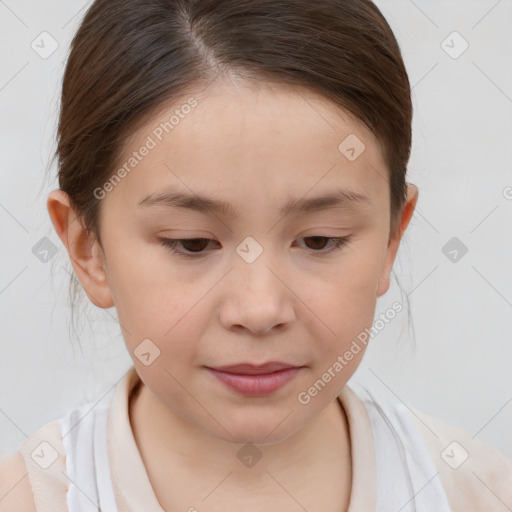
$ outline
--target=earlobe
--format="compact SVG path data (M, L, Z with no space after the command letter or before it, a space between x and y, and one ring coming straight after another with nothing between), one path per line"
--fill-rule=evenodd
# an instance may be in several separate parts
M408 226L414 212L417 203L419 192L418 188L415 185L407 183L407 194L406 201L402 210L402 215L399 226L399 230L397 234L389 238L380 274L379 280L377 284L376 296L379 297L386 293L390 285L390 273L397 254L401 239Z
M66 248L74 270L88 297L97 307L108 308L114 305L111 292L106 277L106 272L103 253L98 241L89 233L85 230L70 204L69 196L63 191L58 189L50 192L47 201L47 207L50 218L56 232Z

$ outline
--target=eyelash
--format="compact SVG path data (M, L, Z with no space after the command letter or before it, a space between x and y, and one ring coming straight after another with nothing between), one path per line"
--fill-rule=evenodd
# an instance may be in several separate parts
M158 239L163 246L170 250L170 251L186 258L199 258L205 255L207 252L187 252L182 251L177 248L179 243L201 240L211 241L211 239L201 238L178 239L174 239L159 237ZM351 236L337 237L315 236L310 236L303 239L312 238L322 238L333 242L333 246L327 250L311 250L315 253L322 254L329 254L337 250L341 250L350 242L352 238Z

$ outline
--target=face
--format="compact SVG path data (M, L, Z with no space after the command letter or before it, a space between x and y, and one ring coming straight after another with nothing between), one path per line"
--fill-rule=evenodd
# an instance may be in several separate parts
M167 107L130 137L118 166L127 165L117 181L96 192L101 198L101 259L105 274L104 288L115 305L128 349L140 377L152 393L178 417L228 442L265 444L283 440L301 428L334 400L363 357L365 345L341 366L335 364L364 330L372 325L377 297L386 292L398 240L389 242L390 206L388 178L379 141L364 125L323 98L305 90L274 84L244 85L218 81L207 89L187 96ZM276 389L258 388L253 376L245 392L230 388L209 368L246 363L257 365L273 360L300 368L287 374L292 379ZM317 392L308 392L320 378L324 384ZM197 197L205 197L216 203L201 202Z

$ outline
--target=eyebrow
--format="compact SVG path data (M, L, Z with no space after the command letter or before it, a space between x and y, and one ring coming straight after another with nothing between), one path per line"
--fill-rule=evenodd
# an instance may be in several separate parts
M162 193L153 193L138 202L138 207L150 207L155 206L169 208L185 208L203 213L214 212L220 213L227 217L234 218L238 217L240 212L228 202L194 194L170 191ZM310 213L331 208L356 209L370 204L370 199L365 195L353 190L345 189L338 189L326 195L310 198L291 199L280 210L281 215Z

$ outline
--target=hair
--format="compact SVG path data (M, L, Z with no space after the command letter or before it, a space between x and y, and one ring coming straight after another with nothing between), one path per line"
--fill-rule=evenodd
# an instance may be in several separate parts
M113 175L128 137L164 105L186 95L193 87L205 86L218 76L234 76L251 80L281 83L304 87L321 95L362 121L375 135L381 146L388 176L390 199L390 233L396 235L406 197L406 173L412 138L412 108L410 84L398 43L390 27L376 5L368 0L97 0L92 3L72 41L63 79L56 152L53 158L58 158L58 181L60 189L68 194L72 206L83 227L101 243L99 228L101 200L92 193ZM73 274L71 287L76 294L79 283Z

